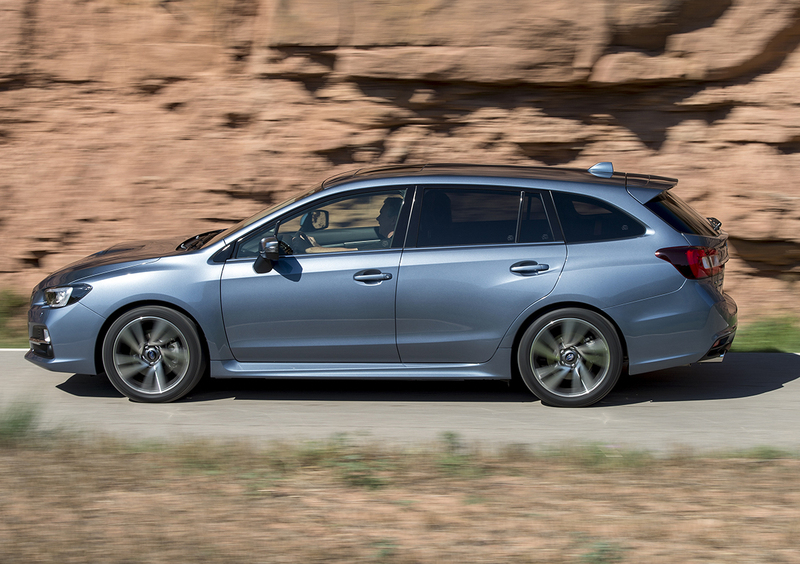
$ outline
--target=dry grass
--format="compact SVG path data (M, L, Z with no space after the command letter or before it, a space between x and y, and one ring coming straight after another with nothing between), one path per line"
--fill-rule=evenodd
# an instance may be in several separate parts
M474 451L450 433L437 445L412 451L349 442L342 436L323 443L277 444L264 448L236 443L129 444L27 432L24 423L13 426L14 438L0 447L0 559L3 563L56 562L201 562L374 562L397 563L448 562L800 562L800 460L771 448L727 457L702 457L686 454L657 459L643 452L620 451L610 447L582 446L544 452L513 446L491 453Z

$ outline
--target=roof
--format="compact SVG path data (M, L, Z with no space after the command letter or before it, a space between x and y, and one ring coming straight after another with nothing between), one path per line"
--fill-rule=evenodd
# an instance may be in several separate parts
M599 163L588 170L573 168L500 165L464 164L454 163L432 163L430 164L407 164L359 169L338 175L324 181L321 187L326 188L351 180L361 180L385 178L435 176L469 176L507 178L540 179L561 181L625 186L628 182L636 186L660 189L667 189L677 184L677 179L657 176L614 172L610 163ZM599 167L602 164L606 167Z

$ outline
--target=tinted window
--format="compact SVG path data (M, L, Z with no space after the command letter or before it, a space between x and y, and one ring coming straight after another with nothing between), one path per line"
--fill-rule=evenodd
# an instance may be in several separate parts
M688 204L668 191L664 191L658 196L644 205L680 233L694 234L708 236L717 236L716 232L707 221Z
M558 192L553 192L554 198L566 241L570 243L619 239L635 237L644 234L646 228L635 219L610 204L594 198Z
M417 246L422 247L493 244L508 244L516 241L521 191L508 191L452 188L424 189Z
M552 241L553 237L552 233L545 209L539 194L531 193L526 193L523 201L523 205L520 217L520 231L519 242L524 243L531 243Z

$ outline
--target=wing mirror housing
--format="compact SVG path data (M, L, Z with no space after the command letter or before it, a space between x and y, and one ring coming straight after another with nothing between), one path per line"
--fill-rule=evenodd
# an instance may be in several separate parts
M280 243L276 237L264 237L259 244L259 255L256 260L253 268L258 273L265 273L270 272L273 268L273 263L279 259L280 255Z

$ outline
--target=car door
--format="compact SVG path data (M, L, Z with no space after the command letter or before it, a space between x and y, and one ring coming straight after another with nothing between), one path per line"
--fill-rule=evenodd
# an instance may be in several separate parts
M403 253L397 290L397 339L401 360L405 363L443 362L476 363L488 361L493 355L511 324L527 307L549 294L554 288L565 262L566 250L564 243L556 238L548 220L548 208L541 194L512 188L491 189L447 185L423 188L421 205L412 222L412 233L416 232L416 245Z
M401 251L399 239L386 228L387 238L380 234L379 217L384 217L388 200L401 206L406 190L391 189L333 198L283 219L279 223L245 237L237 245L234 257L226 262L222 273L221 296L224 325L232 353L240 362L399 362L395 329L395 297ZM258 241L265 236L276 236L281 241L284 252L271 271L259 274L254 269ZM396 227L398 214L395 210L393 217Z

